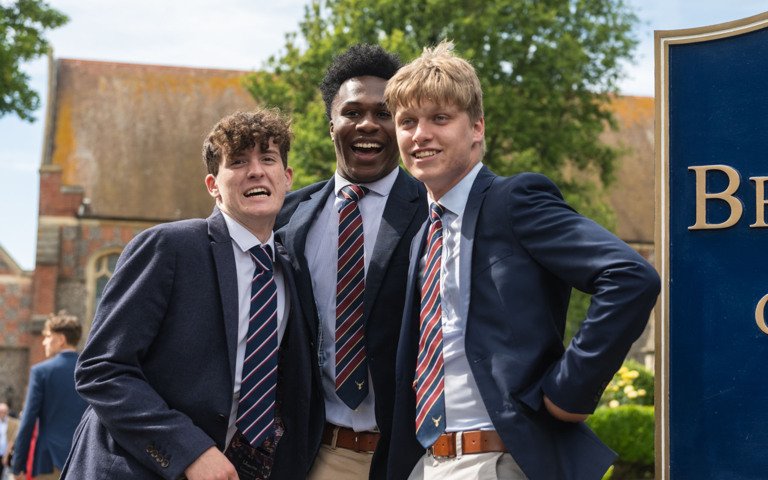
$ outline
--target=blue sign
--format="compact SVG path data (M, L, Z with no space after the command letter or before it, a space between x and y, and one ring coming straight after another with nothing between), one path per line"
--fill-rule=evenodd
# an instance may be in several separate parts
M664 285L657 313L657 434L656 439L657 479L768 479L768 367L768 327L765 320L768 297L768 58L768 13L738 21L699 29L656 32L657 101L657 258Z

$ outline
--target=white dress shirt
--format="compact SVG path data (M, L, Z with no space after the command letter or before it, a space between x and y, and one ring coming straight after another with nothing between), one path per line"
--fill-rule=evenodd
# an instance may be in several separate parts
M236 421L243 365L250 312L251 285L255 269L255 265L250 255L249 249L261 244L257 237L236 221L222 211L231 238L236 267L238 291L238 324L235 378L233 394L233 400L229 420L226 442L227 446L236 432ZM277 295L278 346L281 341L286 327L290 304L282 273L278 261L273 261L273 272ZM273 233L264 245L269 245L272 250L274 260L276 256Z
M350 409L335 393L335 348L337 264L339 208L341 204L340 189L351 183L337 173L333 176L335 196L330 196L309 229L305 249L305 256L308 262L316 305L320 321L320 340L319 357L326 410L326 420L333 424L350 428L356 431L372 431L377 429L374 407L374 388L369 374L369 394L355 410ZM357 203L362 217L364 236L364 261L366 276L388 196L399 172L399 168L395 168L392 172L375 182L363 184L370 191Z
M473 182L483 165L479 161L470 172L438 201L445 209L442 218L443 232L443 242L440 292L441 296L443 341L446 428L447 432L487 429L494 428L484 404L466 356L465 347L465 337L471 285L463 285L461 279L471 279L471 272L462 275L460 268L461 232L464 211ZM434 201L433 197L428 196L430 204ZM423 272L425 257L421 261Z

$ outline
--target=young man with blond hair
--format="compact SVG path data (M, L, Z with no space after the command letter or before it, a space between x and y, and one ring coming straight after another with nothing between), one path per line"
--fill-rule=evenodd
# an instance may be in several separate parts
M389 478L436 479L494 478L543 480L600 479L616 456L582 422L593 411L608 381L619 367L633 341L642 333L659 290L659 278L653 268L625 243L566 204L556 186L542 174L524 173L507 178L497 176L482 164L485 127L480 82L471 64L452 53L452 44L443 42L404 67L388 83L384 98L394 115L400 154L409 172L426 185L430 204L430 217L412 243L405 312L397 355L397 393L391 452ZM567 348L562 345L571 287L592 294L591 305L581 327ZM423 447L421 459L410 455L411 469L396 468L418 443Z

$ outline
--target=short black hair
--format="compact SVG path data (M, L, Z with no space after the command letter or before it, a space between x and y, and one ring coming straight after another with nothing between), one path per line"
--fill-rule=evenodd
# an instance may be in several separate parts
M320 85L320 89L325 106L327 119L331 120L331 109L333 101L343 83L351 78L366 76L373 76L388 80L393 76L402 65L400 59L396 54L388 52L378 45L364 44L355 44L344 52L336 56L328 68Z

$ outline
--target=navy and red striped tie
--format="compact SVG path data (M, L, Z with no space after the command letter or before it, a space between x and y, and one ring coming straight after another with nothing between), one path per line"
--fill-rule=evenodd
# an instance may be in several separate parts
M252 280L250 314L242 372L242 376L236 426L253 447L258 447L272 433L275 416L275 405L278 361L277 294L273 273L273 265L270 245L252 247L249 251L255 265L254 276Z
M337 284L336 295L336 326L335 337L336 359L336 373L335 386L337 395L348 407L356 409L368 393L368 372L364 338L363 305L364 279L364 243L362 219L357 202L367 193L367 189L358 185L350 184L341 189L342 201L339 211Z
M443 240L442 235L442 222L443 206L433 202L430 206L430 226L428 232L428 247L425 266L421 276L420 333L415 385L416 393L416 432L418 441L426 448L430 448L445 430L444 366L443 351L442 314L440 288Z

